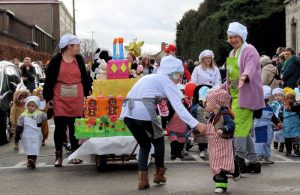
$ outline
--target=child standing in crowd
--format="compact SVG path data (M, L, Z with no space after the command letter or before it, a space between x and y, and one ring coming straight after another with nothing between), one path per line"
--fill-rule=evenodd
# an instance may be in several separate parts
M231 98L227 91L223 89L217 89L209 92L207 98L206 109L210 114L207 125L207 129L204 129L204 134L206 135L208 142L208 149L209 153L210 165L212 172L214 176L213 179L215 182L215 193L223 193L227 191L228 185L228 177L225 175L228 173L232 174L236 181L240 176L239 169L237 165L234 161L233 146L232 140L235 128L235 126L233 114L228 108Z
M183 150L185 142L187 141L188 127L179 117L177 113L176 113L174 109L168 101L168 107L169 113L167 117L162 117L162 126L168 131L171 149L171 160L175 160L177 158L183 158ZM184 100L184 96L180 89L178 91L180 95L183 104L188 110L188 105Z
M46 102L43 96L43 88L41 87L36 88L33 92L33 95L37 96L40 100L40 106L39 108L42 112L47 113L48 109L48 105L47 107ZM42 126L42 136L43 134L42 146L45 146L45 141L48 137L49 131L48 123L47 121L43 121Z
M258 156L259 160L264 162L268 164L272 164L275 162L271 160L271 145L273 137L273 124L277 125L281 128L281 124L278 119L273 112L273 110L269 104L269 99L271 95L271 88L268 86L264 85L263 88L265 103L266 106L263 108L254 112L254 137L255 149Z
M208 116L208 112L205 109L205 105L207 93L209 89L209 87L205 86L203 86L199 88L198 93L198 104L196 104L193 106L191 114L195 118L201 123L202 123L206 124L207 122L206 117ZM194 143L197 144L200 152L200 158L204 158L205 156L205 152L207 149L207 141L206 137L200 134L196 134L195 136L194 134Z
M300 156L299 150L299 146L300 130L300 124L299 113L295 112L291 112L287 111L284 108L283 119L283 133L285 140L286 152L286 156ZM294 90L288 87L287 87L283 89L285 97L285 98L290 106L294 105L296 103L295 98L295 94ZM292 150L294 150L293 154Z
M28 90L24 89L25 90L19 89L21 90L17 90L14 94L13 101L13 103L10 114L11 128L11 132L15 140L15 144L14 149L17 150L18 148L18 140L16 139L16 131L17 121L20 115L24 112L25 108L25 100L30 94L30 92Z
M35 169L35 165L41 144L42 140L42 135L41 131L42 123L43 122L47 120L47 114L39 110L40 102L39 98L35 96L28 96L30 97L26 98L25 105L25 110L20 116L18 119L17 128L17 132L16 139L20 140L19 143L20 144L19 151L21 153L26 153L27 155L28 162L27 163L27 167L30 168Z
M284 95L283 90L284 89L279 88L275 88L274 90L273 88L272 94L274 97L274 99L271 106L276 117L281 121L283 121L283 102L282 100ZM284 148L284 141L283 132L282 128L280 129L274 129L274 140L273 145L274 143L274 149L279 149L279 152L283 152ZM278 148L278 144L279 142L279 146Z

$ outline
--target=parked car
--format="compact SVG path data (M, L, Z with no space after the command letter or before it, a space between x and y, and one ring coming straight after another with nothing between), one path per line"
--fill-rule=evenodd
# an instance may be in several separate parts
M36 87L40 86L44 86L43 85L45 81L46 76L45 75L44 69L38 64L34 62L33 61L32 65L35 69L36 73L36 80L35 78Z
M18 83L19 84L21 80L20 74L18 69L15 65L10 62L6 61L1 61L0 64L0 146L9 142L10 126L9 115L12 104L13 94L16 89Z

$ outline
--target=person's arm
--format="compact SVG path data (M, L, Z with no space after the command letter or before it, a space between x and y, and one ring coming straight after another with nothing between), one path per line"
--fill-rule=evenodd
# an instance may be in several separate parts
M213 86L219 86L223 83L222 82L220 71L217 67L215 67L216 71L217 71L215 85Z
M165 83L163 89L166 96L169 101L181 120L182 120L192 128L196 127L199 123L196 119L192 117L192 116L187 110L184 106L180 99L177 87L171 80L167 83Z
M279 120L276 116L275 113L273 113L272 118L273 119L271 119L274 124L277 125L281 122Z
M223 131L222 136L224 138L232 138L235 130L235 123L231 115L229 114L223 114L224 124L225 125L221 128L219 128Z
M263 112L262 108L258 110L255 110L253 113L253 118L260 119L262 116L262 110Z
M258 71L260 76L261 74L261 69L259 61L259 55L256 49L252 46L246 46L251 48L245 48L245 50L247 49L245 56L246 59L244 59L245 64L244 65L244 70L241 74L240 81L239 79L239 84L238 88L241 88L244 84L245 83L252 82L250 81L258 78L255 78L259 75L257 75Z
M19 116L17 124L16 131L15 141L17 142L21 139L21 135L23 131L24 127L24 116L23 114Z

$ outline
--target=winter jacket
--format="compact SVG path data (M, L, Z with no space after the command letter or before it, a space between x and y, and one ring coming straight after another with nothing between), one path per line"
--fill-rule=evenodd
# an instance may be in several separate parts
M32 93L35 88L36 88L35 83L36 72L34 67L32 66L31 65L28 71L26 68L26 66L23 66L19 69L21 69L21 75L23 79L24 84L31 93Z
M45 100L48 102L53 99L54 95L54 88L55 84L56 84L60 69L62 59L62 55L63 54L59 53L52 58L49 64L48 69L46 73L46 78L44 86L43 95ZM81 79L84 91L84 96L88 96L90 91L91 91L91 84L89 80L84 61L81 55L76 55L75 57L79 68L81 73Z
M289 87L293 89L297 87L297 82L299 78L300 80L300 58L293 56L293 57L289 59L286 65L284 66L282 74L282 79L284 82L284 87Z

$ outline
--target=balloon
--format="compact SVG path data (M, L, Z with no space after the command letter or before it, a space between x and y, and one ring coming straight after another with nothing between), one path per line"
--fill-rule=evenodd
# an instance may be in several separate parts
M193 97L194 95L194 91L197 86L197 83L191 82L190 82L186 84L185 87L185 95L190 96L188 97Z
M144 44L143 40L142 42L137 42L135 38L133 41L134 42L132 42L127 46L125 46L125 50L127 51L131 51L134 52L135 56L140 56L141 54L141 48Z

